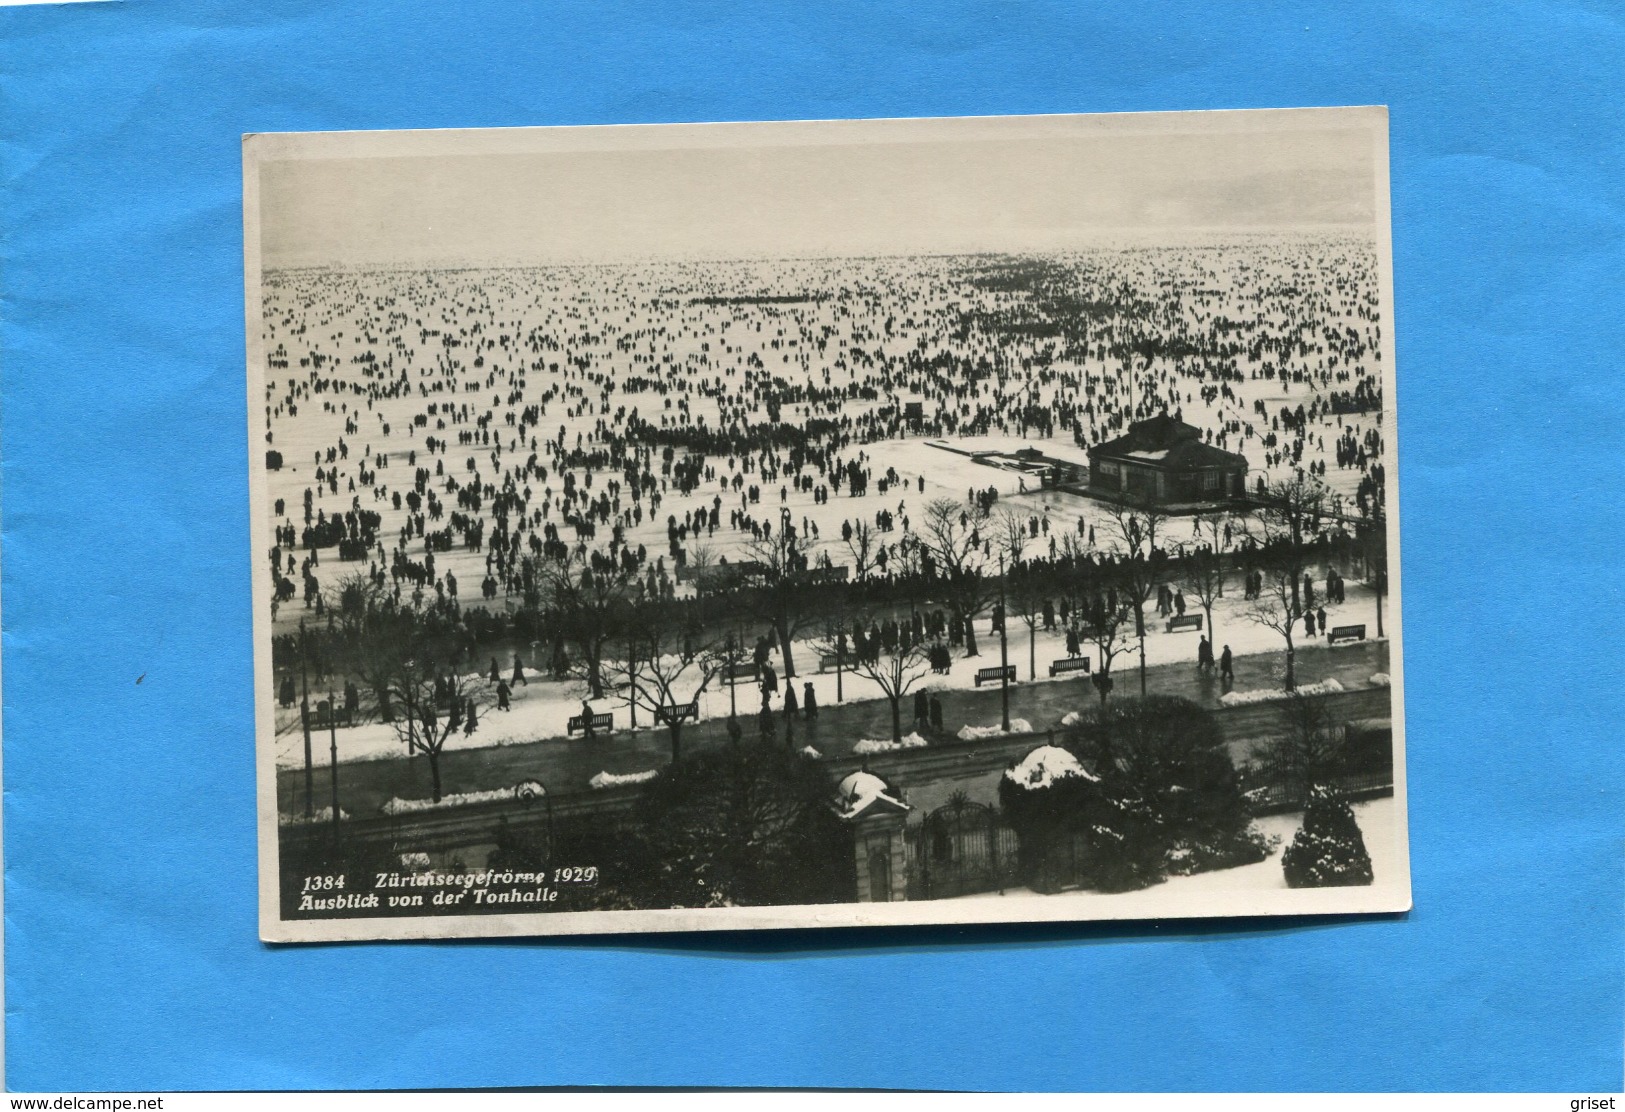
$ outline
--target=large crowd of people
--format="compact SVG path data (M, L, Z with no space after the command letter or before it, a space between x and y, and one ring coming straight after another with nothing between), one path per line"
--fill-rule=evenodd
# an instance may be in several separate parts
M1376 255L1371 242L1341 237L1244 237L1203 246L1102 249L1051 255L696 262L472 270L289 270L264 275L264 446L269 488L273 628L282 635L331 606L341 577L359 574L399 605L439 602L511 610L537 604L542 567L567 564L630 577L650 598L675 599L705 589L704 569L752 563L779 538L794 538L794 558L861 578L917 573L925 505L944 496L986 509L997 500L1029 516L1033 542L1053 555L1062 532L1106 556L1115 542L1098 505L972 464L934 442L1080 452L1164 411L1197 426L1215 446L1247 455L1254 482L1310 475L1329 485L1351 517L1383 505L1386 440Z

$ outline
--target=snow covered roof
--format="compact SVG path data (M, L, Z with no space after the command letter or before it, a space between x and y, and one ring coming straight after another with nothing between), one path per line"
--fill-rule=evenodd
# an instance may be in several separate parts
M1030 789L1046 787L1060 779L1075 777L1096 781L1098 777L1087 771L1072 753L1058 746L1046 745L1031 750L1023 760L1005 772L1005 777L1015 784Z
M855 818L877 803L882 803L901 811L909 810L908 806L894 795L891 788L881 777L866 771L859 771L850 774L841 781L837 789L836 808L841 817L847 819Z
M1188 469L1206 467L1247 467L1246 457L1207 444L1200 429L1164 413L1160 416L1132 423L1124 435L1094 446L1089 452L1091 459L1105 457L1161 464L1168 469Z

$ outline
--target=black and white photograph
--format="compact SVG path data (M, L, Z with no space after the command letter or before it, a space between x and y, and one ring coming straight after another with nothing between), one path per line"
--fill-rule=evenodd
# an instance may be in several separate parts
M244 141L245 268L262 938L295 941L1389 912L1409 909L1387 116L1380 107L1253 111L247 135Z

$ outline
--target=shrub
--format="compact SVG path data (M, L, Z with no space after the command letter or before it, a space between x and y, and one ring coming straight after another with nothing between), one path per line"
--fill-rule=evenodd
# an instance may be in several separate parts
M834 789L821 765L784 748L757 745L698 751L682 758L644 786L633 823L621 839L613 869L605 869L605 880L623 906L660 908L836 902L853 897L851 838L829 805Z
M1038 749L1019 762L1013 763L999 782L999 796L1002 813L1018 837L1017 862L1024 883L1038 891L1049 892L1079 881L1076 852L1080 848L1087 850L1088 839L1074 836L1087 828L1083 818L1098 809L1099 783L1091 773L1070 774L1049 775L1036 782L1015 773L1039 754Z
M1091 753L1109 796L1147 812L1143 817L1127 809L1123 822L1140 838L1156 838L1168 871L1181 875L1254 863L1267 857L1270 845L1251 825L1251 815L1224 738L1212 713L1186 699L1170 696L1149 696L1141 699L1119 700L1091 712L1079 725L1077 736L1085 752ZM1144 875L1155 855L1146 847L1135 852L1134 875Z
M1000 783L1001 808L1018 837L1018 861L1024 881L1037 891L1052 891L1078 882L1105 893L1145 887L1161 879L1166 846L1162 820L1126 779L1112 770L1102 769L1100 775L1087 771L1064 750L1046 745L1009 768ZM1020 774L1047 753L1050 773L1036 778Z
M1283 855L1283 868L1288 886L1294 888L1368 885L1373 882L1372 864L1359 827L1347 801L1324 788L1315 787L1310 792L1302 826Z

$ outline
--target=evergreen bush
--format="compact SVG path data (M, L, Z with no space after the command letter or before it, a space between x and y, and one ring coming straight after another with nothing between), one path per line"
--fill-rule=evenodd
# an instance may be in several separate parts
M779 746L746 745L687 754L644 786L633 821L619 838L612 867L604 869L604 897L612 906L653 907L694 907L837 902L852 899L854 880L850 835L830 806L834 788L820 764Z
M1329 790L1318 786L1311 789L1302 826L1283 855L1282 862L1287 884L1292 888L1370 885L1373 881L1372 864L1357 822L1347 801Z
M1120 883L1134 884L1154 871L1181 875L1254 863L1266 859L1271 847L1252 824L1250 811L1218 722L1210 711L1180 697L1151 695L1141 699L1117 700L1088 714L1076 732L1080 749L1091 756L1109 796L1121 802L1117 824L1106 824L1135 839L1125 849L1127 871L1119 876Z

